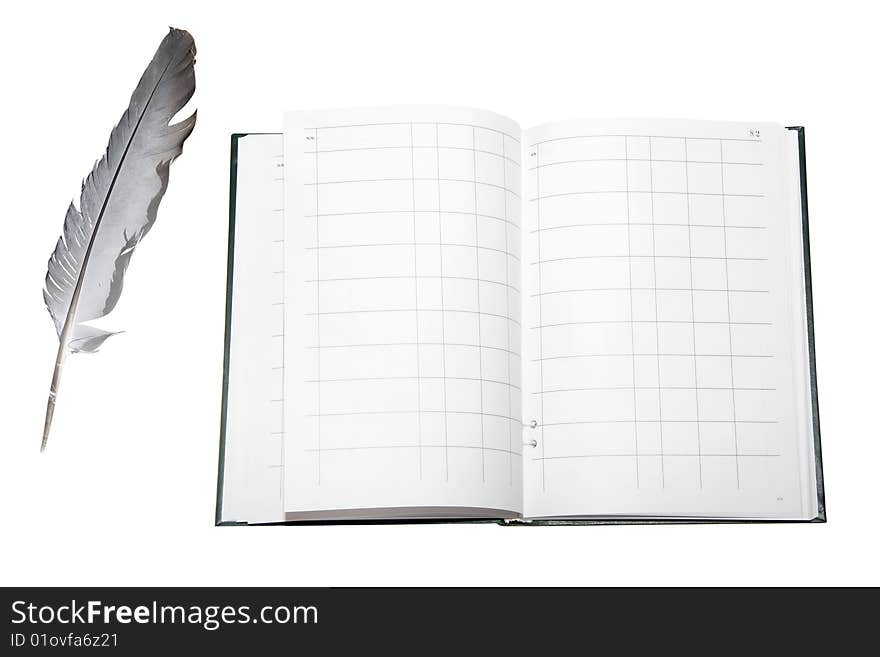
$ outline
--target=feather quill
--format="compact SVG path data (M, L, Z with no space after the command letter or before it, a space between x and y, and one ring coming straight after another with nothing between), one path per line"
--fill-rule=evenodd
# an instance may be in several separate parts
M161 43L133 93L128 107L111 133L106 151L82 183L79 210L71 203L67 210L62 233L49 259L43 295L58 334L59 344L48 400L41 449L45 449L50 430L64 362L68 352L95 352L113 333L83 323L107 315L117 305L122 289L124 276L134 250L155 222L160 201L167 188L170 164L182 151L182 144L194 128L196 113L173 125L169 122L187 103L195 91L195 43L187 31L172 28Z

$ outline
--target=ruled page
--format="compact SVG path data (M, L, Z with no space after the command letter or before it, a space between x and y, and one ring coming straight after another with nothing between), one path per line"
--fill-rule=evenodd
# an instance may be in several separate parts
M221 520L225 522L278 522L284 520L283 501L284 456L283 451L283 300L284 239L282 138L280 134L255 134L240 137L237 142L234 188L234 224L230 226L233 251L230 313L228 332L228 376L225 412L225 446L223 460L221 500Z
M520 130L513 121L487 112L431 107L288 113L285 123L285 173L287 220L286 455L285 509L292 514L319 510L408 508L415 515L442 508L483 508L489 516L516 514L521 510L520 315Z
M788 207L785 130L776 125L667 121L574 121L547 125L525 132L525 180L524 421L534 423L524 457L525 516L571 516L802 517L805 513L802 447L806 439L798 409L803 407L803 309L799 214Z

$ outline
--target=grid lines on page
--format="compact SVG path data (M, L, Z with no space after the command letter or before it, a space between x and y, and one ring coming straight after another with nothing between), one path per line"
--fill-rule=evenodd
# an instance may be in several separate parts
M520 453L520 312L519 141L513 136L482 125L434 122L392 122L311 127L304 131L305 209L303 219L314 228L301 253L311 264L306 285L312 303L308 312L310 365L304 375L313 393L310 428L314 439L304 451L314 460L317 485L334 476L334 465L353 459L379 467L391 451L416 481L452 482L462 478L478 482L511 484Z
M630 135L588 134L529 143L526 190L532 248L526 263L532 285L525 322L532 356L537 415L537 487L546 493L557 473L639 488L741 489L757 481L768 460L779 456L775 446L774 379L770 371L774 290L770 282L761 139L704 138L685 135Z

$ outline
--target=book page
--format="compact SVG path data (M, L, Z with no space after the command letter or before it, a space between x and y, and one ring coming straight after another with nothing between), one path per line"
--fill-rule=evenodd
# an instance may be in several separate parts
M520 314L520 130L514 121L486 112L436 106L292 113L285 117L285 182L287 237L285 371L285 508L290 519L320 510L346 510L375 515L377 509L407 508L408 515L419 515L442 509L482 508L492 518L521 511Z
M525 516L623 516L801 518L809 513L806 491L813 483L802 481L808 432L803 417L803 294L799 213L790 207L786 130L777 125L668 121L572 121L547 125L525 132L525 167L524 421L535 421L524 456Z
M278 522L283 520L283 378L283 251L284 231L282 170L282 138L280 134L255 134L239 137L236 143L234 177L232 181L234 224L230 226L230 246L234 248L230 265L231 280L228 334L228 362L225 405L225 438L223 459L220 520L224 522Z

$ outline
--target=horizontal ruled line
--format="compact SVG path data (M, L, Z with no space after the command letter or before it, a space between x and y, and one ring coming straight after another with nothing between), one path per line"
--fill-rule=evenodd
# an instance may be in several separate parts
M640 453L638 454L602 454L547 456L543 457L532 457L533 461L557 460L566 459L612 458L639 458L643 457L658 458L674 458L678 457L697 458L712 458L712 457L737 459L745 457L750 458L774 458L782 456L777 453L755 454L750 454L692 453Z
M530 295L532 297L574 293L600 292L656 291L665 292L707 292L730 293L751 293L770 294L769 290L750 289L690 288L650 287L612 287L610 288L589 288L547 291Z
M531 266L552 262L597 259L615 259L619 258L630 259L634 259L642 257L646 258L669 259L702 260L719 261L732 261L763 262L768 260L767 258L753 257L709 256L679 255L667 255L659 254L647 256L639 256L627 254L603 254L601 255L575 256L548 259L544 259L528 263Z
M392 126L409 126L424 125L451 126L466 127L486 130L506 137L519 144L520 140L513 136L500 130L483 125L479 125L466 123L427 121L399 121L397 122L384 122L353 124L340 124L308 127L304 129L308 134L316 130L326 130L352 128Z
M737 358L774 358L776 355L768 354L723 354L679 353L595 353L593 354L571 354L555 356L549 356L533 359L532 362L538 362L551 360L589 358L622 357L628 358L637 357L685 357L689 358L712 357Z
M316 219L330 217L342 217L347 216L370 215L402 214L410 216L414 213L421 214L451 214L490 219L506 223L519 230L520 225L508 219L492 215L463 211L441 209L427 209L423 210L415 209L403 209L401 210L375 210L327 213L304 214L302 218Z
M603 138L636 138L690 140L725 141L739 142L762 143L762 140L758 138L725 138L696 136L698 137L675 135L660 135L614 134L590 134L586 135L576 135L552 138L533 143L527 147L531 148L550 142L578 139Z
M575 392L604 391L617 391L648 390L654 391L661 390L677 390L698 391L702 390L723 391L775 391L776 387L742 387L694 386L637 386L627 385L625 386L601 386L570 388L554 389L535 391L530 394L535 395L542 395Z
M305 283L310 284L319 283L338 282L368 281L375 280L402 280L425 279L432 280L436 279L443 280L463 280L498 285L519 293L519 288L508 283L475 277L448 275L446 274L442 275L403 274L399 275L375 276L344 277L340 278L321 278L320 281L313 279L306 279Z
M509 382L491 379L474 377L440 376L435 376L415 375L412 376L361 377L322 379L309 379L304 382L311 384L332 383L365 382L403 380L417 381L418 380L434 380L467 381L496 384L519 390L519 386Z
M482 311L478 311L446 308L442 309L418 308L393 308L391 309L367 309L336 311L308 312L304 315L309 316L338 315L348 314L398 312L421 312L462 313L478 315L495 317L509 321L517 325L521 324L514 318L499 314Z
M387 178L365 179L333 180L303 183L304 186L314 186L344 184L361 184L381 182L396 182L412 184L414 182L449 182L464 183L470 185L481 185L499 189L508 192L517 198L521 198L519 194L513 190L497 184L478 180L474 180L447 178L409 178Z
M666 424L695 424L699 423L708 424L778 424L779 420L746 420L738 419L736 420L706 419L671 420L667 419L659 420L623 419L591 420L584 420L542 423L537 426L546 427L591 424L630 424L653 423L657 424L661 423Z
M430 342L421 341L417 342L370 343L353 344L331 345L315 345L307 347L310 349L329 349L362 348L399 347L403 346L410 347L437 346L438 347L464 347L480 349L487 349L501 351L519 357L520 355L518 352L505 348L483 344L458 343L448 342Z
M306 251L319 250L354 248L400 247L406 247L411 249L415 246L456 247L461 248L472 248L496 252L505 255L518 261L520 260L519 256L506 250L486 246L471 244L449 243L439 243L411 242L377 243L353 244L331 245L322 245L305 247Z
M602 190L567 192L563 192L539 196L527 199L530 202L535 202L546 199L551 198L598 194L636 194L641 193L646 194L657 195L661 194L687 196L702 196L732 198L763 198L765 194L749 194L727 193L673 191L653 190L624 190Z
M542 164L527 169L533 171L539 168L549 167L572 164L595 162L650 162L671 163L694 164L725 165L752 166L763 166L762 162L752 162L693 160L645 158L621 157L614 158L591 158L567 160Z
M456 150L480 153L497 157L505 160L516 166L521 166L521 163L514 159L505 155L484 149L475 149L470 147L434 145L408 145L377 146L330 149L306 150L302 153L308 155L330 153L338 153L368 151L397 150L403 150L407 151L423 149L434 150Z
M470 415L492 417L513 421L521 422L521 419L501 414L477 411L469 411L445 409L422 409L418 410L397 410L393 411L389 410L369 411L336 412L328 413L314 413L306 414L307 417L343 417L369 415L404 415L427 414L447 414Z
M693 324L702 325L763 326L772 326L772 322L717 321L681 320L640 320L624 319L622 320L600 320L586 321L564 322L549 324L545 324L528 327L531 330L569 326L584 325L628 324L684 324L689 325Z
M331 452L352 451L382 449L421 449L425 448L434 449L469 449L489 451L516 455L520 457L521 453L514 450L476 445L445 445L422 444L418 445L390 445L368 446L352 446L328 448L307 448L302 451L309 452Z
M715 224L693 224L671 223L643 222L633 222L620 221L616 222L583 223L544 227L528 231L532 234L543 232L576 228L597 227L618 227L628 229L633 226L648 227L669 227L690 228L731 229L754 230L767 230L766 226L727 225Z

